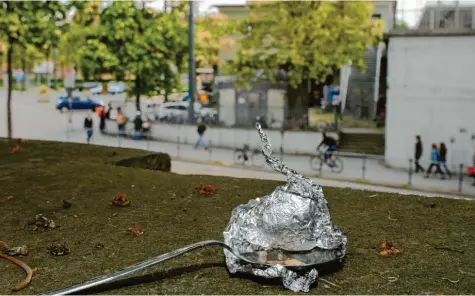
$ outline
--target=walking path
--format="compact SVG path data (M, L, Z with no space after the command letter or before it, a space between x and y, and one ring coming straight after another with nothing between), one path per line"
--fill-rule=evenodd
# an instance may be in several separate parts
M68 115L59 113L54 107L55 101L46 104L36 103L36 95L27 93L20 96L15 92L13 103L13 117L14 137L33 139L85 143L86 139L85 133L82 127L86 112L74 112L71 125L68 124ZM93 144L112 146L117 146L165 152L170 154L175 159L185 159L197 162L213 162L221 165L219 172L225 175L229 172L237 173L250 177L255 175L262 176L275 175L266 167L258 168L246 167L251 170L238 170L234 168L227 168L221 167L233 165L234 161L233 151L225 149L196 150L190 145L178 145L174 143L168 143L142 140L137 141L102 135L96 130L93 139ZM341 174L332 173L328 168L323 168L322 177L338 180L353 188L367 188L372 188L376 185L384 185L391 192L406 192L409 177L407 172L385 168L376 160L366 160L364 172L362 168L363 160L354 158L343 158L345 168ZM471 186L471 180L466 177L462 184L462 194L458 193L459 183L456 178L451 180L425 179L418 174L412 177L412 188L432 192L438 192L434 195L442 195L475 196L475 187ZM288 166L308 176L316 176L318 172L312 171L309 164L309 157L284 155L283 160ZM6 107L4 94L0 88L0 119L0 137L6 137ZM205 174L212 166L201 167L201 174ZM193 170L191 163L189 171L198 172ZM98 127L98 120L95 120L95 127ZM399 187L394 189L388 187ZM349 182L358 182L359 184Z

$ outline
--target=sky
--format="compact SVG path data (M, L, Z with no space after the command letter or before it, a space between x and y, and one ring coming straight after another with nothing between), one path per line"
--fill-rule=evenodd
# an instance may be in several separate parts
M426 3L431 2L438 2L433 0L397 0L397 11L398 9L397 18L402 19L411 26L415 26L422 10ZM231 5L229 4L241 5L246 3L246 0L197 0L200 13L204 13L210 10L215 5ZM163 7L164 0L153 0L147 5L149 5L155 8L162 9ZM459 0L458 3L473 3L475 4L474 0ZM457 2L457 0L443 0L442 3L453 3Z

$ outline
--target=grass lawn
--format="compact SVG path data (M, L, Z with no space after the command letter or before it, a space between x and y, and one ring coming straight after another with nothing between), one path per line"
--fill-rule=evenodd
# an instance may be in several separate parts
M351 116L345 115L347 116L343 116L343 120L339 120L339 128L372 128L376 129L376 122L369 120L354 120ZM309 122L311 126L323 125L328 124L334 124L334 117L333 113L323 113L320 111L313 109L309 113Z
M35 294L80 283L93 277L109 273L151 257L198 241L212 239L222 240L222 233L234 207L251 199L271 192L280 182L205 176L187 176L114 166L107 163L131 156L145 155L142 151L84 145L29 141L22 143L22 151L12 154L9 150L14 144L0 139L0 239L12 246L29 245L29 255L20 259L38 270L31 284L18 294ZM311 290L311 294L475 294L475 257L472 252L475 235L475 202L367 192L347 189L323 188L335 222L348 235L348 251L344 268L324 278L339 286L326 288L321 281ZM121 281L113 289L92 291L113 294L295 294L279 285L230 276L226 270L222 249L214 247L193 252L131 276L129 280ZM11 294L11 288L23 280L24 274L20 268L2 259L0 263L0 294ZM54 220L61 228L45 232L33 231L27 221L41 213ZM65 240L72 251L68 256L54 257L46 250L54 240ZM377 248L385 238L391 241L403 252L395 257L379 257ZM118 192L125 192L131 200L131 207L121 208L111 207L110 202ZM217 195L202 196L194 189L199 183L217 185ZM126 234L126 230L135 225L144 229L144 235L134 237ZM62 209L62 199L72 201L72 207L66 210ZM100 250L95 247L99 243L106 246Z

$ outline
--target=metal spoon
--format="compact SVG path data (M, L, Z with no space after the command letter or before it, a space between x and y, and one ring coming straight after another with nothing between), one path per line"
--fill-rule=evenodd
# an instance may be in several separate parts
M67 288L48 292L40 295L65 295L77 292L109 282L151 266L168 260L189 252L201 248L208 246L220 246L228 250L238 258L246 262L254 264L263 264L258 262L257 258L250 258L249 256L237 253L229 246L222 242L213 240L209 240L192 244L182 248L157 256L121 270L112 274L94 278L82 284L80 284Z

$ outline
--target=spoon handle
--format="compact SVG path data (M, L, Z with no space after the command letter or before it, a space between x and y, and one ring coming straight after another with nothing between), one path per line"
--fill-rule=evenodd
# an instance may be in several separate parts
M138 271L143 269L168 260L189 252L194 250L208 246L218 245L227 249L234 254L231 248L222 242L214 240L208 240L195 243L173 251L157 256L121 270L111 274L98 277L92 279L82 284L80 284L67 288L59 290L51 291L41 295L65 295L77 292L109 282Z

